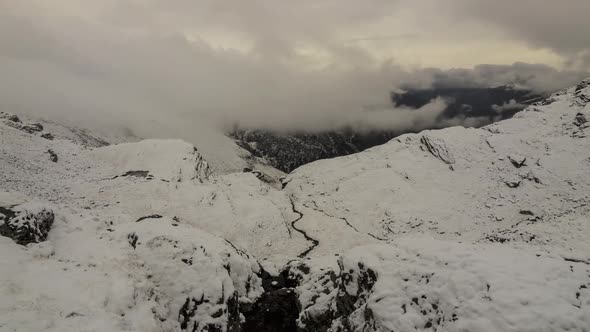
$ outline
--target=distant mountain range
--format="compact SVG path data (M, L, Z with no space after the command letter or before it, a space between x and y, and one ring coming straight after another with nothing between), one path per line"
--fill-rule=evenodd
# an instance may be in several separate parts
M264 158L273 166L287 173L305 164L318 160L347 155L359 152L375 146L383 144L396 137L416 130L397 131L393 130L383 131L360 132L352 129L314 133L297 132L293 133L280 133L269 130L253 128L236 130L229 134L239 146L247 150L257 157ZM443 111L437 124L431 128L419 128L422 129L433 129L448 126L450 122L445 120L457 118L472 119L476 126L481 126L500 120L509 118L529 104L541 100L543 96L528 90L516 89L510 86L502 86L493 88L452 88L410 89L403 93L391 93L391 100L393 104L402 107L419 108L427 104L436 98L443 98L447 103L447 108Z

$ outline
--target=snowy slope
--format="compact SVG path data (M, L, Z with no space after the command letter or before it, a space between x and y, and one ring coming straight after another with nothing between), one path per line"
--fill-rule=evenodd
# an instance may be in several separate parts
M239 331L257 319L258 330L292 330L297 323L303 331L587 331L590 324L590 220L590 138L590 79L524 111L512 119L479 129L452 128L402 136L384 145L358 154L306 165L289 175L280 187L259 172L218 170L199 148L179 140L149 140L99 147L63 137L42 138L42 132L26 130L5 116L0 122L0 231L0 327L1 331ZM51 224L48 236L33 236L34 242L23 247L10 237ZM263 314L294 309L297 321L268 320ZM291 295L299 306L286 306Z
M356 155L318 162L298 169L286 179L288 192L296 198L297 206L307 216L300 222L307 226L321 243L315 252L327 253L342 250L342 242L332 230L326 231L315 220L329 216L333 220L344 218L339 224L362 237L370 236L386 240L392 240L410 233L426 233L437 238L481 243L494 242L508 242L529 243L544 247L561 249L563 254L582 255L584 259L590 259L590 243L585 239L590 232L587 216L590 211L590 153L589 124L585 119L590 119L590 106L586 100L590 94L590 89L581 83L577 92L575 87L553 97L553 102L543 106L531 106L511 119L479 129L467 129L459 127L402 136L384 145ZM325 228L334 227L327 222Z
M134 222L108 228L98 218L83 214L62 213L56 221L51 235L47 242L21 247L7 238L0 238L2 249L0 283L0 331L177 331L181 324L224 327L239 322L239 316L229 312L237 309L239 301L249 303L261 293L260 279L254 274L260 270L255 260L236 250L223 240L185 226L173 226L173 220ZM206 303L197 307L193 305L198 301Z
M33 118L25 115L20 114L16 116L21 124L27 126L34 124L40 128L39 136L44 135L50 139L55 138L69 140L77 144L89 147L99 147L111 144L118 144L128 142L135 142L140 139L135 136L131 130L124 128L97 129L89 130L85 128L79 128L74 125L67 125L44 119ZM16 115L4 112L9 117L5 117L0 114L0 120L7 124L14 121L7 121L10 116L13 117Z
M214 174L213 170L208 163L202 156L195 147L183 141L167 140L146 140L135 143L131 143L109 146L101 149L97 149L92 152L92 158L109 162L105 164L112 169L108 170L113 174L124 174L132 170L141 170L138 172L148 172L146 176L156 177L164 181L169 181L180 182L184 180L195 180L204 181ZM170 167L173 165L179 168Z
M590 311L588 307L590 300L590 277L587 265L568 262L559 257L543 254L532 248L515 249L504 246L486 244L474 245L434 240L428 237L411 236L400 239L394 246L382 245L358 247L345 254L339 261L339 268L329 268L306 277L299 288L304 309L299 322L304 330L323 331L451 331L586 331L590 325Z

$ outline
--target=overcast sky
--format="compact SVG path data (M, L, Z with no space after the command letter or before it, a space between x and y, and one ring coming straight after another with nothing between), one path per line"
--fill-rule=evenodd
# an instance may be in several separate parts
M240 124L298 128L328 127L338 119L359 120L358 113L369 107L388 107L389 90L401 85L429 86L442 73L451 83L457 75L463 83L498 85L517 78L536 90L553 90L575 83L590 67L590 1L584 0L444 0L117 0L0 0L0 106L3 110L78 119L93 123L114 121L135 124L142 122L163 123L174 129L174 121L214 124L220 127L236 121ZM387 118L386 125L396 126L396 117Z

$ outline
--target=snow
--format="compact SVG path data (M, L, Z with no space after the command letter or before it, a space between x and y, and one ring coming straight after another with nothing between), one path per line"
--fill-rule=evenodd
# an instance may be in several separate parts
M161 180L172 182L190 181L197 180L204 181L208 179L214 172L207 162L203 158L201 154L191 145L181 140L152 140L144 140L139 142L108 146L91 152L91 157L101 160L104 164L111 168L109 171L115 176L133 170L149 171L150 174Z
M294 197L298 207L311 206L325 216L319 219L314 212L299 223L320 243L315 253L319 255L349 249L346 241L338 241L334 227L338 218L345 218L356 230L341 222L339 229L348 227L348 233L362 237L367 235L390 241L412 233L429 234L437 238L470 242L488 242L487 238L506 232L536 235L530 242L549 249L590 253L590 247L584 236L590 233L590 223L583 222L590 211L590 183L586 175L590 172L589 154L590 139L571 135L580 128L574 124L577 112L585 112L590 108L574 106L572 93L555 96L556 102L545 106L534 106L518 114L515 118L480 129L451 128L401 136L386 144L356 155L317 162L298 169L288 177L286 190ZM526 162L517 169L509 158L526 158ZM534 217L522 213L527 211L535 211ZM328 219L336 220L331 223L323 222L329 214ZM567 231L574 225L575 233Z
M260 280L256 275L260 268L253 258L237 251L223 240L183 225L173 226L173 220L153 220L123 224L110 230L102 229L100 222L82 215L62 215L56 223L48 242L20 247L7 238L0 238L3 250L0 263L0 294L0 330L35 331L150 331L174 330L178 328L178 313L188 297L207 299L209 304L200 306L192 319L224 326L228 318L227 314L212 318L217 309L226 310L227 302L234 292L243 300L251 301L261 294ZM128 235L133 233L139 238L135 250L129 243Z
M284 189L260 180L259 170L275 180L282 174L256 161L245 161L237 147L226 160L227 146L211 160L211 147L203 149L180 140L153 139L100 147L58 132L53 141L6 124L7 117L0 119L0 207L32 213L50 209L56 216L46 241L22 246L7 237L0 237L0 331L177 331L197 323L200 331L212 325L230 331L241 319L237 306L254 303L263 291L259 275L261 268L278 273L286 264L301 283L296 290L302 309L299 326L319 325L322 318L332 328L347 326L353 330L409 331L587 331L590 324L590 178L590 140L587 135L590 127L590 86L582 84L562 92L508 120L480 129L451 128L401 136L382 146L355 155L312 163L293 172L283 181ZM256 164L256 172L242 172L241 166ZM48 149L58 154L58 163L50 162Z
M359 263L372 270L379 276L366 301L366 307L358 310L370 310L380 331L414 331L436 329L451 331L546 331L572 330L582 331L590 325L590 292L585 291L579 296L580 286L590 283L590 269L587 265L571 264L559 257L539 255L533 250L519 250L498 245L469 245L423 238L406 237L397 242L395 247L385 246L359 247L346 254L342 260L343 271L355 271L352 275L358 279ZM352 313L353 324L363 327L365 314ZM353 279L346 292L357 297L357 282Z

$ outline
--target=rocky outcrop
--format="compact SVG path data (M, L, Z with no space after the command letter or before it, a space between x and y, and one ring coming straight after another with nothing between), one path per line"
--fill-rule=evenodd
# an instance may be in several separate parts
M154 219L159 219L163 218L163 216L156 214L147 216L140 217L140 218L136 220L136 222L140 222L145 220Z
M21 130L27 133L31 134L35 134L43 131L43 127L39 124L35 123L36 124L25 124L19 121L18 122L10 120L10 121L5 122L5 124L16 129Z
M197 148L194 148L193 153L194 162L195 166L195 171L193 177L192 175L192 180L198 180L202 182L210 179L215 173L213 169L210 165L198 151Z
M444 141L440 139L435 138L426 134L421 137L421 142L424 146L428 152L429 152L435 157L445 163L451 165L455 163L455 160Z
M362 310L367 322L362 331L374 331L370 309L363 308L378 278L376 271L360 262L353 268L345 265L342 257L338 261L338 269L327 268L310 274L310 268L301 263L291 267L289 271L295 278L299 279L300 284L297 289L300 305L302 309L298 321L300 331L320 332L333 331L355 331L354 325L350 319L357 310Z
M586 114L581 113L577 113L575 118L574 125L580 127L586 124L588 121L585 115Z
M17 115L4 112L0 112L0 119L4 119L14 123L23 123Z
M49 160L55 163L57 163L59 159L57 154L51 149L50 148L47 152L50 156Z
M135 222L126 224L114 229L114 234L129 244L135 264L142 266L147 276L141 289L137 290L137 301L151 301L152 308L155 320L178 326L180 330L190 332L237 332L242 331L243 320L240 312L249 307L258 299L263 292L259 264L255 259L224 240L178 223L176 219L159 216L150 216L146 218L157 218L158 222Z
M38 134L40 136L49 140L55 139L51 133L43 132L46 128L40 123L36 122L30 123L26 123L20 118L16 115L9 113L4 112L0 112L0 119L4 124L8 126L22 131L32 135Z
M54 140L54 136L50 133L45 133L41 135L41 137L46 139L49 140Z
M536 253L488 245L482 247L447 243L424 238L403 241L397 246L378 246L353 249L338 259L338 270L327 269L322 273L305 276L297 290L302 307L299 325L301 331L325 332L366 331L487 331L489 327L497 331L513 328L517 330L531 330L554 325L555 319L560 320L563 316L559 312L550 310L541 318L535 313L542 308L557 308L559 303L565 305L564 311L572 312L566 307L580 302L581 295L578 278L588 279L584 264L570 265L564 260L552 257L542 257ZM582 315L568 315L568 323L574 329L583 328L590 320ZM514 303L520 315L518 320L511 319L515 307L508 303ZM533 290L541 286L544 290L539 294ZM548 285L563 285L555 289Z
M204 306L208 305L207 301L203 295L200 299L192 298L187 298L179 313L179 318L180 326L182 331L195 332L205 331L206 332L238 332L242 331L240 318L238 295L236 291L224 304L223 300L217 303L220 307L209 316L213 319L224 317L226 318L221 322L204 322L194 318L198 316L198 311Z
M521 168L526 165L527 158L523 156L516 154L515 154L508 156L508 158L509 160L515 168Z
M33 243L37 243L45 241L52 226L55 218L53 211L47 207L38 205L26 204L21 206L9 207L0 207L0 235L11 238L17 243L24 246Z
M590 86L590 79L586 79L580 83L575 87L574 94L573 103L574 105L583 107L590 103L590 92L587 91Z

